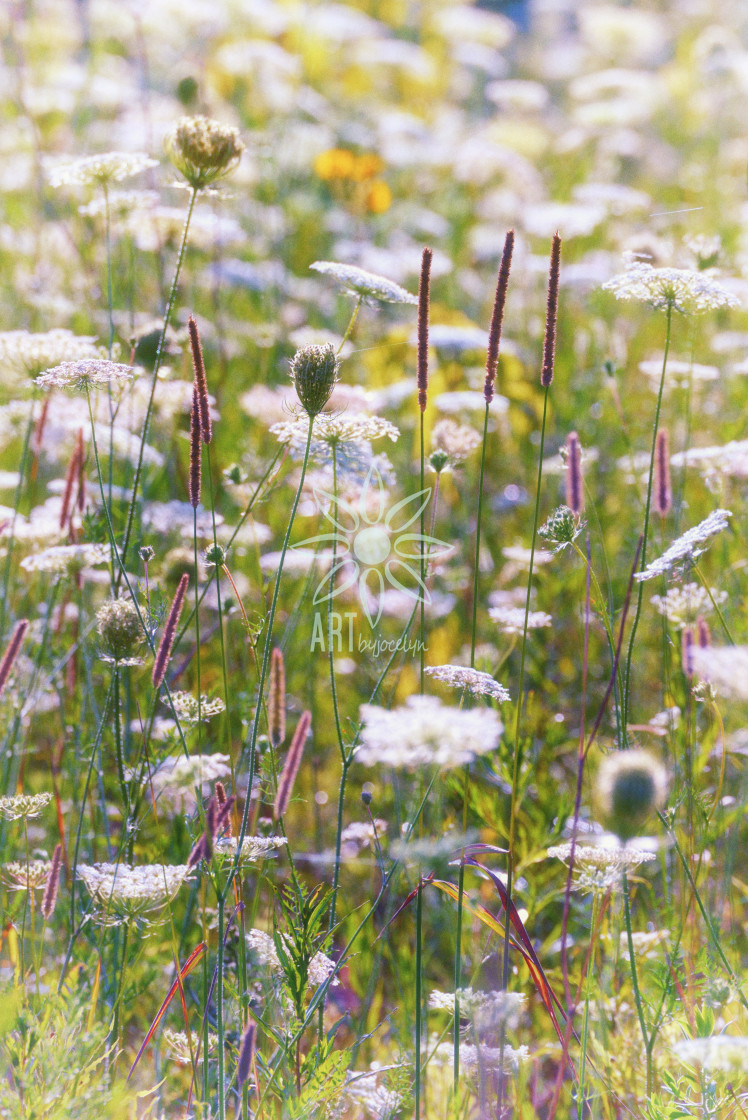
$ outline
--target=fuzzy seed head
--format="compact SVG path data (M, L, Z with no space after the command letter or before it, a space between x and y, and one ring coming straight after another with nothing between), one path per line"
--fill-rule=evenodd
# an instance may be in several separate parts
M577 516L581 514L584 503L582 470L581 465L581 446L577 432L571 432L567 438L567 459L566 492L567 507Z
M609 755L600 766L597 777L597 794L612 829L622 840L628 840L637 833L650 815L664 805L667 789L667 772L660 762L651 754L642 750L623 750Z
M321 412L328 400L338 379L339 371L339 364L333 345L328 343L324 345L308 345L298 350L291 361L290 374L300 402L309 417L313 418Z
M165 147L170 160L194 190L203 189L229 173L238 163L244 148L237 129L203 116L181 117L165 140Z
M136 608L129 599L120 598L105 603L97 612L97 630L103 654L115 661L133 658L143 639L143 630Z
M668 433L666 429L662 429L657 432L655 451L654 474L655 508L660 517L665 517L672 508L672 492L670 474L670 463Z

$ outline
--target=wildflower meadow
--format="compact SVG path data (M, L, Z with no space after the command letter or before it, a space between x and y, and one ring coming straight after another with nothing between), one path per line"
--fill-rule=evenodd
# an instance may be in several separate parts
M10 1120L562 1120L732 1120L748 1116L748 608L748 131L748 6L740 0L526 0L3 0L0 144L0 1118Z

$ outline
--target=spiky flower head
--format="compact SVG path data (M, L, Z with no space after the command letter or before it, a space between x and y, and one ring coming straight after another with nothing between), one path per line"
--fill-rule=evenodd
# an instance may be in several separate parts
M179 119L165 140L165 148L171 161L195 191L203 189L229 173L237 165L244 147L237 129L204 116L186 116Z
M298 350L291 361L290 374L300 402L310 418L317 416L326 404L338 379L339 364L333 345L328 343L324 345L308 345Z
M143 630L137 610L131 600L123 598L107 601L97 612L97 632L99 636L101 649L105 657L116 662L131 661L135 658L137 650L143 639Z
M666 798L668 778L666 769L655 757L646 751L632 749L613 753L602 762L597 777L597 794L612 829L620 838L626 840L635 835L651 814L662 807Z
M538 536L554 546L554 552L560 552L574 541L579 535L583 527L578 516L565 504L557 508L549 517L545 524L538 529Z

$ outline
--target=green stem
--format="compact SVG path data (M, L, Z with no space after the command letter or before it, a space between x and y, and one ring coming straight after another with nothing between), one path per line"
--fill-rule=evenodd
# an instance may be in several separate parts
M225 897L223 892L219 892L217 897L218 923L217 935L218 939L217 954L217 980L215 988L217 1045L218 1067L217 1071L218 1113L219 1120L225 1120L225 1098L224 1081L225 1077L224 1064L224 994L223 990L224 970L224 951ZM251 799L248 794L247 801Z
M415 997L416 1001L415 1014L415 1120L420 1120L421 1112L421 1047L422 1025L422 921L423 917L422 906L422 883L419 882L416 899L416 919L415 974Z
M624 905L624 915L631 976L635 1003L644 1046L647 1058L646 1065L646 1091L647 1099L651 1098L653 1090L653 1074L652 1055L648 1043L648 1031L645 1020L643 1005L638 979L638 973L633 942L629 889L627 873L624 868L622 878Z
M144 453L160 367L163 359L167 331L170 317L174 306L180 274L186 247L189 228L198 192L198 188L192 188L174 273L155 359L150 391L141 437L140 449L134 478L125 534L121 551L122 563L125 563L133 526L139 485L142 471Z
M735 640L727 624L719 605L715 599L709 586L698 564L694 563L693 569L708 596L712 606L716 613L725 634L730 644L735 645Z
M643 532L643 540L641 552L640 572L645 569L655 462L656 446L664 387L667 362L671 340L672 306L668 304L665 345L654 420ZM634 643L642 607L644 586L643 581L639 581L636 610L629 639L623 695L623 705L621 725L624 743L627 743L627 727L630 705L630 696L631 674Z

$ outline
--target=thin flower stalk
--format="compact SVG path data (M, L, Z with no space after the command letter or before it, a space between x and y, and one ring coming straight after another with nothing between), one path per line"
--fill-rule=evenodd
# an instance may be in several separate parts
M419 413L420 463L420 490L422 494L425 487L425 461L424 418L428 397L428 359L430 292L430 277L433 254L431 248L423 248L418 297L417 352L417 381ZM420 661L420 689L423 693L425 661L424 652L425 628L425 602L421 597L420 610L419 639L421 644ZM423 539L425 532L425 506L421 509L420 522L420 534ZM420 570L422 585L426 581L426 560L424 556L421 560Z

